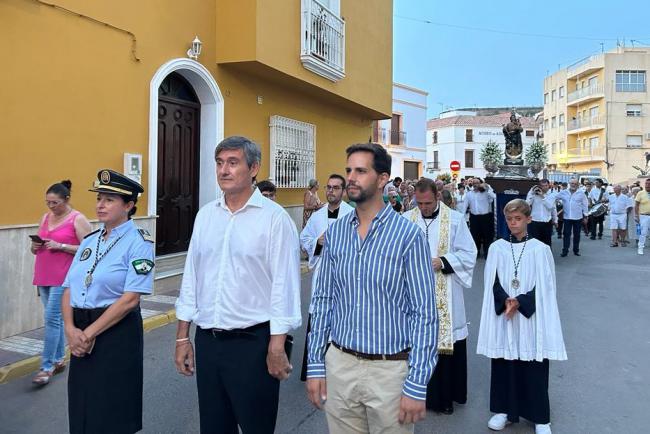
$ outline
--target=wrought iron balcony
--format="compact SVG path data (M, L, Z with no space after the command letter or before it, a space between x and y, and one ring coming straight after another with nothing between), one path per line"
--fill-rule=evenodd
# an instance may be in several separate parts
M302 0L302 27L301 60L305 68L332 81L336 82L345 76L345 22L317 0Z

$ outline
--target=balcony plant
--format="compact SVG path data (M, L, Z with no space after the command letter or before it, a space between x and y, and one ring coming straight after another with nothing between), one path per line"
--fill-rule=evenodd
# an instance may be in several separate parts
M536 141L529 146L525 153L525 157L524 157L526 165L530 166L531 171L536 175L538 173L545 167L548 161L548 150L547 146L542 142Z
M502 164L504 160L504 153L500 146L494 141L490 140L483 147L480 153L479 157L482 162L485 169L487 171L491 174L497 173L499 164Z

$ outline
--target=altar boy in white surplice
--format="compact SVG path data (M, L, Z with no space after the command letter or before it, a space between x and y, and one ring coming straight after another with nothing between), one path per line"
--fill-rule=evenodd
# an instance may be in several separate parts
M453 402L465 405L467 398L467 359L466 340L468 333L464 302L463 289L472 287L472 279L477 253L476 246L462 214L448 207L439 200L436 185L431 179L421 179L415 186L415 195L418 206L402 215L420 227L428 240L432 256L432 265L435 272L436 300L439 322L438 354L439 359L427 388L426 405L428 409L447 414L453 413Z
M319 267L323 245L324 235L328 228L333 222L355 209L342 200L346 185L345 179L341 175L333 174L329 177L326 187L326 196L328 205L314 212L310 217L300 235L300 240L301 248L307 252L309 257L308 265L309 269L313 271L312 280L312 293L318 277ZM306 382L307 352L307 339L305 339L305 347L303 359L303 365L301 373L301 380ZM311 328L311 311L310 309L307 330L308 335Z
M511 235L492 244L489 251L484 274L484 294L477 352L491 358L490 410L496 414L488 421L488 427L493 430L502 430L507 424L517 422L522 417L534 423L536 434L551 434L549 396L548 392L549 360L567 360L556 299L556 283L554 262L550 247L534 238L528 238L527 226L531 221L531 207L525 200L514 199L505 206L504 212Z

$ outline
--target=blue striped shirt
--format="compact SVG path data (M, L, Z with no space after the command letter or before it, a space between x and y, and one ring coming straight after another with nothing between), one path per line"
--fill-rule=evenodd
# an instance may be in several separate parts
M308 338L308 362L307 377L312 378L325 377L324 355L328 338L345 348L368 354L394 354L409 348L409 372L403 388L403 394L418 400L426 400L426 387L435 367L438 330L433 272L429 247L423 233L417 226L403 218L388 205L375 216L364 240L358 235L359 220L355 211L339 219L328 229L318 279L312 299L312 328Z

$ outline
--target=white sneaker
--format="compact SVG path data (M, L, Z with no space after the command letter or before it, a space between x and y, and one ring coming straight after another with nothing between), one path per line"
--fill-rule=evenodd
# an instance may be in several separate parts
M550 423L548 424L536 424L535 427L535 433L538 434L551 434Z
M638 252L637 250L638 255L644 255L644 252L642 248L638 248Z
M506 425L510 424L507 418L507 415L502 413L493 415L488 422L488 428L495 431L499 431L504 429Z

